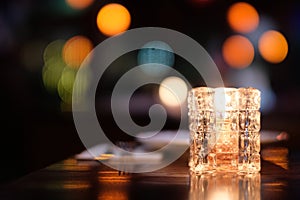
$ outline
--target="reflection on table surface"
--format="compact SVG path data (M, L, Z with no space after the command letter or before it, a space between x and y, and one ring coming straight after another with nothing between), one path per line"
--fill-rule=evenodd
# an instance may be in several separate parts
M223 174L216 174L196 176L189 174L187 163L188 154L186 153L174 163L160 170L148 173L130 174L121 172L111 169L96 161L81 161L71 158L38 171L26 176L15 182L3 187L0 193L0 199L10 200L11 199L54 199L58 200L63 199L137 199L188 199L192 200L201 199L287 199L300 197L300 158L295 154L291 155L286 147L275 147L267 146L262 149L262 173L251 175Z
M192 200L204 199L211 200L216 200L220 199L227 200L233 200L250 199L261 200L260 194L261 190L261 180L260 173L245 175L239 175L231 173L219 173L215 174L196 175L191 174L190 179L190 194L189 199Z

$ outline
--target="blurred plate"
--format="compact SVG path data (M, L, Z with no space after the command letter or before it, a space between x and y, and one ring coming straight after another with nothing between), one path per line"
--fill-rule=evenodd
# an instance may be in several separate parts
M189 131L185 130L180 130L180 132L174 131L162 131L155 135L156 132L149 132L141 133L137 135L137 141L141 142L144 145L149 148L153 148L157 149L162 147L166 145L172 141L172 145L176 146L181 145L189 145L189 138L190 136ZM288 140L289 134L283 131L263 130L261 131L260 132L260 142L263 144L274 143ZM175 138L176 134L178 134L179 135Z
M176 146L189 145L189 131L185 130L175 131L167 130L169 131L162 131L156 134L156 132L149 132L141 133L136 136L137 140L138 141L148 148L156 148L154 149L160 148L172 142L171 144L172 146Z

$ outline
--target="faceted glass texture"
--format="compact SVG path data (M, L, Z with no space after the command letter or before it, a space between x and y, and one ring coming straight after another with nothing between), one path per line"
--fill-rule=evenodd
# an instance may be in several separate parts
M217 171L234 171L242 173L254 173L260 171L260 137L259 133L260 127L260 91L254 88L216 88L201 87L190 90L188 96L188 108L190 136L190 158L189 162L190 170L198 174L211 173Z

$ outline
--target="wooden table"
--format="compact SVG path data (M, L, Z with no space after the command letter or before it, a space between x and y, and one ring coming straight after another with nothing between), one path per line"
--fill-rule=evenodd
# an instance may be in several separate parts
M167 167L157 171L149 173L131 174L121 173L106 166L96 161L79 161L73 158L67 159L41 170L37 171L1 188L0 197L1 200L21 199L40 200L71 200L76 199L84 200L103 199L107 200L112 199L116 199L120 200L127 199L151 199L155 200L160 199L188 199L192 200L199 199L300 199L300 155L295 152L290 152L286 147L278 146L267 146L262 148L262 170L260 174L253 176L239 176L235 174L221 174L195 177L190 175L187 165L187 152L175 162Z

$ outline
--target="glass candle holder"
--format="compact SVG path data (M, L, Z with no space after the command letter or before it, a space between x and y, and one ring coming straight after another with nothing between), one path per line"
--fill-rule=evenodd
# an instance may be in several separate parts
M198 87L189 91L188 99L190 139L190 157L189 164L190 170L198 174L211 173L217 171L248 173L254 173L260 171L260 139L259 135L260 125L260 91L254 88L218 88Z
M261 166L260 161L260 132L259 134L260 128L260 114L259 110L261 97L260 96L260 91L254 88L239 88L239 165L238 167L240 172L256 172L260 171Z
M214 101L215 109L214 109L216 120L216 126L215 130L216 138L216 143L212 149L216 156L216 169L219 171L236 171L238 167L238 148L239 128L238 119L239 115L238 98L238 90L234 88L216 88L214 95Z
M192 171L207 172L214 172L216 163L215 160L215 155L211 152L214 147L216 139L215 137L216 135L214 131L215 129L215 125L214 98L214 91L212 88L204 87L193 89L189 92L188 97L188 108L190 136L190 153L189 166Z

